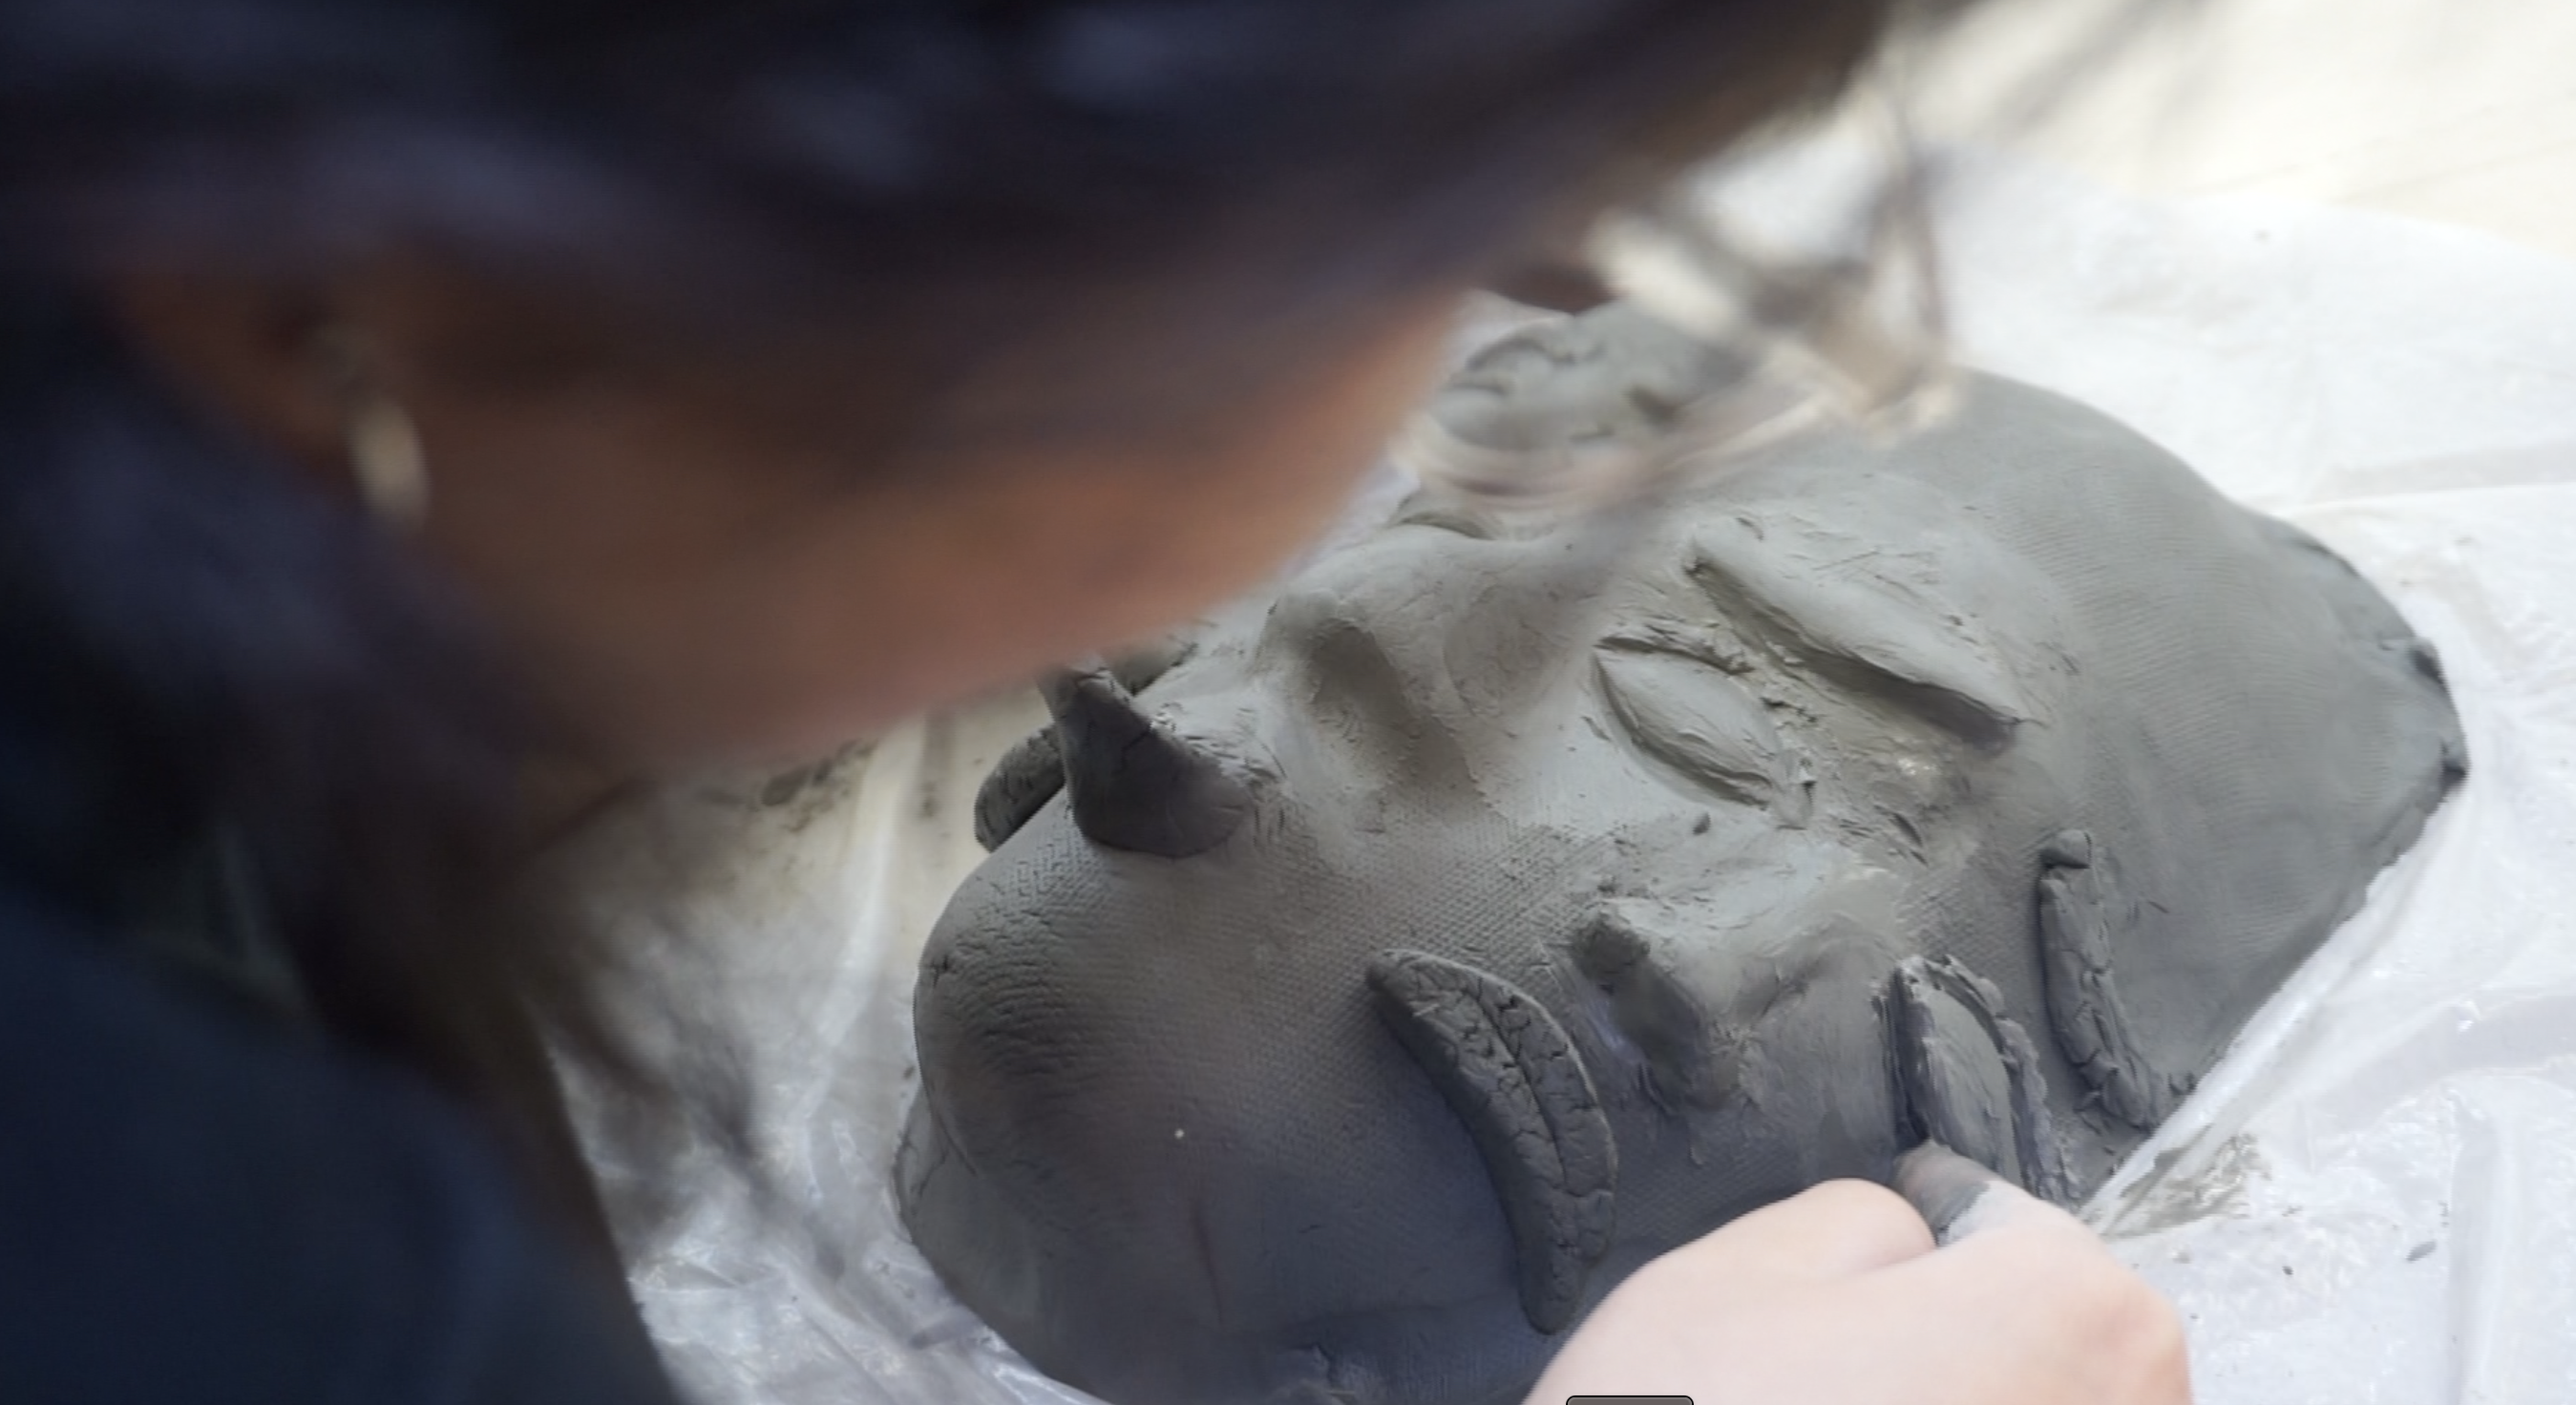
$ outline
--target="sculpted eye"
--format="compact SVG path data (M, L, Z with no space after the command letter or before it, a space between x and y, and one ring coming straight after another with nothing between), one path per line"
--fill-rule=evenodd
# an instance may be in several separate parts
M1783 514L1758 528L1738 519L1717 520L1698 535L1689 573L1728 616L1749 619L1838 683L1907 710L1986 751L2000 751L2035 713L2011 661L1981 625L1973 608L1979 584L2003 568L1999 563L1930 555L1902 570L1878 552L1853 561L1849 540ZM1909 501L1891 484L1846 515L1852 521L1907 512L1928 521L1943 508ZM1890 540L1904 540L1902 524L1885 529ZM1926 542L1921 550L1938 554L1939 542ZM2031 595L2044 595L2044 585L2033 583Z
M1791 826L1804 826L1809 810L1807 789L1798 778L1796 763L1760 700L1725 672L1701 660L1615 640L1601 645L1595 656L1598 678L1612 718L1641 751L1708 791L1733 802L1767 807Z

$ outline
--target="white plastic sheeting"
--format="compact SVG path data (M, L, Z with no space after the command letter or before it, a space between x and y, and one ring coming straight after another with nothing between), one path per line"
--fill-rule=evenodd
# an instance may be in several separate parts
M2204 1403L2551 1402L2576 1396L2576 267L2467 234L2369 216L2240 200L2174 207L2126 200L2030 168L1965 161L1947 188L1943 231L1965 359L2090 400L2166 442L2237 497L2300 522L2349 556L2442 648L2468 724L2476 775L2358 917L2250 1029L2234 1054L2087 1212L2186 1313ZM637 1291L679 1371L709 1405L859 1405L863 1402L1074 1405L1086 1398L1041 1378L951 1300L899 1231L886 1176L913 1079L907 1009L915 956L945 894L977 858L967 811L984 766L1040 719L1033 704L1016 700L910 725L790 795L699 804L693 820L720 833L719 862L631 917L679 932L713 959L689 978L734 1017L784 1205L764 1215L711 1166L700 1192L640 1237Z
M2468 728L2475 774L2416 850L2383 880L2371 903L2257 1022L2215 1077L2090 1210L2129 1261L2172 1294L2187 1316L2201 1398L2207 1403L2536 1402L2576 1399L2576 267L2463 232L2252 200L2159 208L2110 200L2031 173L1991 169L1967 188L1948 233L1960 264L1963 340L1978 362L2082 396L2157 435L2235 496L2306 525L2378 581L2443 652Z

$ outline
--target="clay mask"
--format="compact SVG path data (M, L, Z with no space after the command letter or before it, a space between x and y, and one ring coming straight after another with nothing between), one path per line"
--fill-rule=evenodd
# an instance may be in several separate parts
M1043 1370L1123 1405L1514 1402L1580 1315L1643 1260L1827 1177L1886 1178L1899 1151L1933 1136L2062 1202L2083 1195L2185 1095L2256 1006L2349 913L2466 769L2436 656L2363 579L2299 531L2232 506L2157 447L2082 406L2005 381L1969 380L1947 424L1894 447L1829 437L1775 450L1667 506L1606 578L1575 529L1505 532L1426 513L1329 557L1175 665L1065 680L1053 692L1060 724L1004 760L979 808L993 855L953 900L925 953L915 1004L923 1086L897 1174L907 1224L948 1284ZM1597 380L1617 344L1567 323L1496 351L1519 368L1450 394L1548 399L1531 357Z

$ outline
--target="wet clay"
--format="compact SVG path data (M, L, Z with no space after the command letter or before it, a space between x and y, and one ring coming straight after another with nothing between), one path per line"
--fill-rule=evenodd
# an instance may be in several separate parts
M1316 564L1263 609L1208 631L1180 661L1060 680L1056 727L1007 758L978 810L993 855L956 896L925 953L915 1004L923 1083L897 1173L907 1224L949 1285L1043 1370L1122 1405L1516 1402L1565 1331L1639 1263L1748 1211L1830 1177L1890 1178L1899 1154L1930 1137L2057 1201L2079 1198L2185 1096L2249 1015L2344 918L2466 770L2437 658L2372 587L2307 535L2229 504L2173 457L2094 411L2022 385L1972 378L1946 423L1895 446L1827 436L1780 448L1668 505L1606 578L1572 529L1511 530L1428 509ZM1448 393L1462 423L1504 439L1514 404L1564 408L1618 378L1615 318L1527 332Z

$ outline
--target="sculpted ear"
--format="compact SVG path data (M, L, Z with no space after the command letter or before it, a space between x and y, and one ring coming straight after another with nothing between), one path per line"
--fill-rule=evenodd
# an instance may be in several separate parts
M2005 1012L2001 991L1953 959L1916 957L1904 960L1890 978L1883 1005L1893 1063L1910 1131L1989 1167L2038 1196L2065 1204L2072 1185L2048 1108L2046 1082L2033 1041Z
M1535 999L1499 978L1419 951L1390 951L1369 966L1368 977L1382 1020L1458 1112L1483 1155L1518 1248L1521 1304L1533 1328L1548 1335L1565 1330L1582 1307L1591 1270L1608 1249L1615 1216L1616 1150L1611 1128L1578 1052L1559 1025Z

